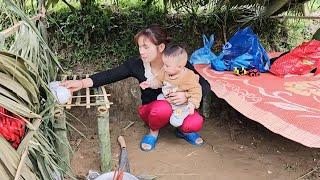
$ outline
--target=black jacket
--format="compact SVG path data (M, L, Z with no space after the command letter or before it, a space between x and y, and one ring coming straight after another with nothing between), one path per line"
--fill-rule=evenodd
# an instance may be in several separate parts
M119 66L115 68L101 72L100 72L89 77L93 80L93 87L97 87L115 82L131 77L132 77L136 78L139 82L140 83L148 79L143 75L145 71L142 60L139 58L133 58L128 60L127 60ZM157 89L154 89L148 88L144 90L141 89L141 96L142 104L147 104L157 99L157 97L161 92L161 88ZM211 89L209 83L196 71L192 65L188 62L186 66L188 69L192 70L201 77L199 81L202 88L202 96L203 96L207 95L210 91Z

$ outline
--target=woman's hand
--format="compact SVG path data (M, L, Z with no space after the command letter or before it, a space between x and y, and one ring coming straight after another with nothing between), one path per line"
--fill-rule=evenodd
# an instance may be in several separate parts
M168 102L169 100L169 103L176 105L180 105L186 103L187 101L186 93L184 92L173 92L169 94L168 95L166 99Z
M72 93L81 89L84 88L84 84L83 80L65 80L67 81L62 81L60 84L60 85L65 87L69 89L71 92Z

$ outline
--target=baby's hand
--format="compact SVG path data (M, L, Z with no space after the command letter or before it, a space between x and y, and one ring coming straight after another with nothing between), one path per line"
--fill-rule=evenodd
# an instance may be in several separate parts
M189 115L193 115L194 113L194 108L189 108Z
M195 106L191 103L187 105L189 106L188 107L189 115L193 115L195 110Z
M150 87L150 84L146 81L143 82L138 85L143 89L143 90Z

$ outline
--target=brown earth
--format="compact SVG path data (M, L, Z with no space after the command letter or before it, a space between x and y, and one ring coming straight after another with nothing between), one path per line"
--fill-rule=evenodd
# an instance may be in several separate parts
M137 176L146 175L155 176L160 180L182 180L223 179L296 179L311 171L304 179L320 179L319 166L320 154L320 150L306 147L302 145L271 132L262 126L244 117L231 108L222 100L216 100L215 107L211 107L216 110L210 115L214 117L206 119L203 129L200 132L206 143L203 147L194 147L182 139L175 137L173 127L167 126L161 130L159 139L155 150L148 152L144 152L140 150L139 145L141 138L148 130L139 119L135 111L138 104L139 95L136 85L130 86L137 82L129 80L112 85L109 90L114 98L110 99L115 103L110 110L110 128L113 159L112 157L113 168L117 167L120 149L117 140L118 135L123 135L127 143L130 165L132 174ZM81 108L74 108L70 112L78 118L85 126L75 119L70 118L69 122L86 135L87 139L82 138L79 134L74 131L70 131L70 142L75 151L71 162L73 171L78 179L84 179L89 170L99 171L100 165L98 139L97 133L96 112L94 108L89 109ZM124 131L124 129L130 122L134 122L133 126Z

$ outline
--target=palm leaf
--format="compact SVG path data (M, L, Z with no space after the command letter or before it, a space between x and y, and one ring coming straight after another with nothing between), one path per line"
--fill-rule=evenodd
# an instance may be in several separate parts
M54 99L48 88L47 83L55 79L57 72L57 67L61 67L56 58L42 37L35 24L10 0L4 0L7 10L23 20L23 24L15 35L14 42L10 45L4 45L9 48L8 52L0 52L0 75L5 75L0 81L2 82L0 92L0 106L4 107L15 114L28 118L31 122L26 126L30 129L18 147L17 151L13 150L11 151L21 154L27 147L28 151L28 157L25 161L21 161L22 164L26 164L32 166L33 171L35 178L25 178L21 172L21 177L25 179L54 179L62 174L63 170L58 166L57 162L59 159L54 146L55 137L52 130L54 121L53 117ZM7 170L6 163L0 159L0 166ZM16 169L20 163L11 166ZM4 84L7 80L10 84Z
M17 103L18 101L23 104L23 103L13 96L13 94L14 92L16 97L17 96L21 98L26 102L29 104L27 105L32 105L32 104L28 96L28 92L18 83L17 82L12 80L11 78L12 77L8 75L0 72L0 85L5 86L6 88L10 90L10 93L9 91L3 92L5 91L4 89L0 87L1 88L0 92L1 94L6 93L5 95L8 97L9 96L13 98Z
M1 137L0 138L0 159L3 164L5 164L5 168L0 168L1 179L2 178L6 177L10 177L9 179L13 179L12 177L14 177L16 173L18 165L19 165L20 159L18 154L6 140ZM27 165L23 165L21 171L21 177L23 177L25 179L37 179L35 175Z
M4 73L9 75L22 85L28 92L31 98L33 103L38 104L39 104L38 96L39 92L37 85L26 69L26 68L21 67L22 64L18 65L16 64L20 64L14 59L9 57L2 54L0 54L0 71L4 72Z
M33 112L27 107L20 104L12 100L11 99L4 96L0 96L0 106L5 108L11 112L12 112L21 116L28 118L40 118L42 117Z
M44 46L44 50L47 50L50 55L53 59L53 60L59 68L63 71L63 70L60 64L54 54L50 49L45 41L42 37L40 32L38 30L34 24L25 14L22 10L15 5L12 1L8 0L2 0L5 2L6 6L6 8L10 10L19 16L22 20L26 22L26 26L27 24L34 32L39 40L43 45Z
M14 94L10 91L9 91L6 89L0 86L0 94L7 97L16 102L19 102L23 104L20 100L15 97L17 95Z

